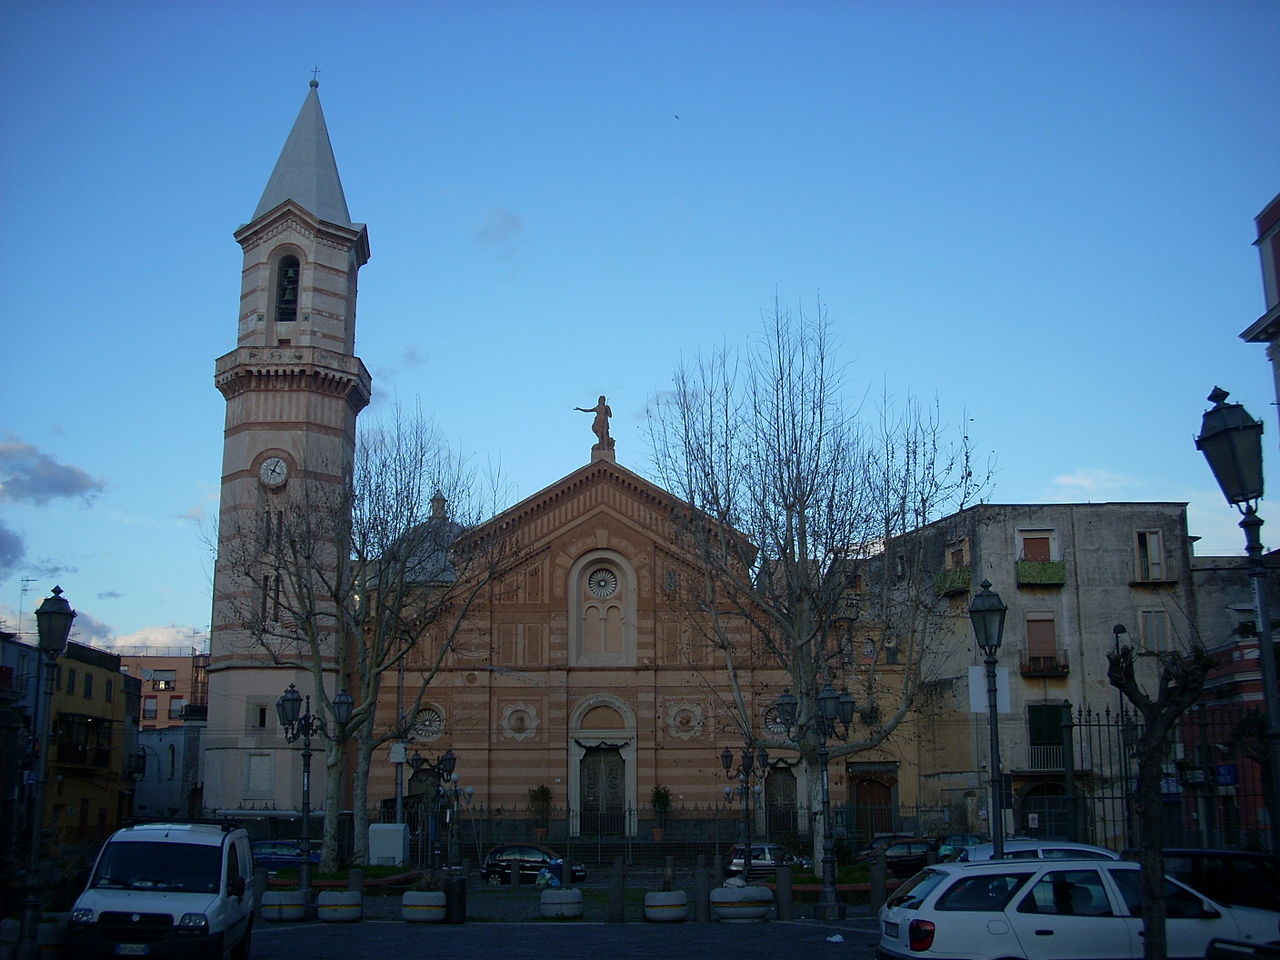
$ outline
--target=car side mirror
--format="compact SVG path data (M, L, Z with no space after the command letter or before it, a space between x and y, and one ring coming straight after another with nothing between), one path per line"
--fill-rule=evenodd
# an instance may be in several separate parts
M245 879L241 876L236 876L231 879L228 884L228 889L229 895L236 897L243 897L246 889Z

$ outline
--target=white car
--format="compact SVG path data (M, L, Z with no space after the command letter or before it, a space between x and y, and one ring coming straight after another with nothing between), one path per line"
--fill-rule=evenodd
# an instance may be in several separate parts
M876 952L877 960L913 960L945 957L954 960L1139 960L1144 956L1139 864L1126 861L1078 860L998 861L938 864L924 869L896 890L879 913L881 935ZM1224 907L1167 878L1164 890L1169 958L1204 958L1209 941L1218 938L1280 944L1280 914L1246 907Z
M1121 860L1120 854L1105 848L1080 843L1031 840L1007 840L1003 846L1003 859L1094 859ZM958 847L948 859L955 862L971 862L992 860L994 856L994 846L991 842Z
M175 822L143 824L119 829L103 844L85 890L74 904L68 924L65 956L78 958L130 956L200 958L248 960L257 898L253 883L253 861L248 835L244 829L216 824Z

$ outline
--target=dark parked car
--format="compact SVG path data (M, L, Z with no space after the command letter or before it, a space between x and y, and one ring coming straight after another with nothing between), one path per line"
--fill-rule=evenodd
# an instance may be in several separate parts
M290 840L259 841L252 844L253 857L257 866L272 871L299 867L303 860L300 842ZM319 845L313 841L309 859L312 864L318 864L321 856Z
M1253 907L1270 910L1280 910L1280 856L1262 852L1188 848L1165 848L1164 852L1166 873L1202 894L1227 905Z
M896 877L903 878L912 876L926 866L934 849L932 841L921 839L913 839L895 842L884 847L884 856L888 872Z
M958 848L991 842L991 838L987 836L973 833L955 833L935 837L934 841L938 854L939 861L946 861L952 858Z
M795 855L776 844L751 844L751 862L746 880L756 880L774 876L779 866L812 868L812 862L806 858ZM725 874L731 877L738 876L742 873L744 864L743 845L737 845L731 852Z
M560 856L549 848L534 843L514 843L497 846L487 853L481 867L482 878L488 883L498 885L511 882L512 864L517 866L521 883L534 883L542 869L546 869L558 876L562 866ZM575 863L570 866L571 882L583 882L586 877L585 867Z
M918 839L910 835L886 834L875 837L862 847L853 852L853 862L868 862L872 860L884 849L894 843Z

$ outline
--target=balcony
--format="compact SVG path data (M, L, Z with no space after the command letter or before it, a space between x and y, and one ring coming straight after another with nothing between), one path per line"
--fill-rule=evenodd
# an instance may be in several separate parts
M56 743L55 750L55 762L62 765L83 766L104 769L110 766L111 748L74 743Z
M1047 654L1030 654L1025 652L1020 655L1020 671L1022 676L1028 678L1057 678L1069 676L1068 652L1064 649L1059 649Z
M1019 586L1052 586L1059 587L1065 584L1066 574L1064 561L1040 561L1018 560L1016 564L1016 581Z
M1013 769L1032 772L1039 772L1060 771L1064 769L1064 752L1061 744L1041 745L1029 744L1025 746L1025 755L1014 760ZM1018 760L1024 761L1019 764Z
M940 596L950 596L969 592L971 580L971 573L968 567L941 570L935 577L935 588Z

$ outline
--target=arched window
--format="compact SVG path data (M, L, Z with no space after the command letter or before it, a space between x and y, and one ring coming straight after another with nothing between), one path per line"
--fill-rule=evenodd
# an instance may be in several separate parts
M275 318L276 323L295 321L297 316L300 265L297 257L290 255L282 258L279 262L277 270L276 287Z
M610 551L598 550L580 558L571 568L569 593L572 619L572 659L576 664L627 665L635 663L636 586L634 570L620 556Z

